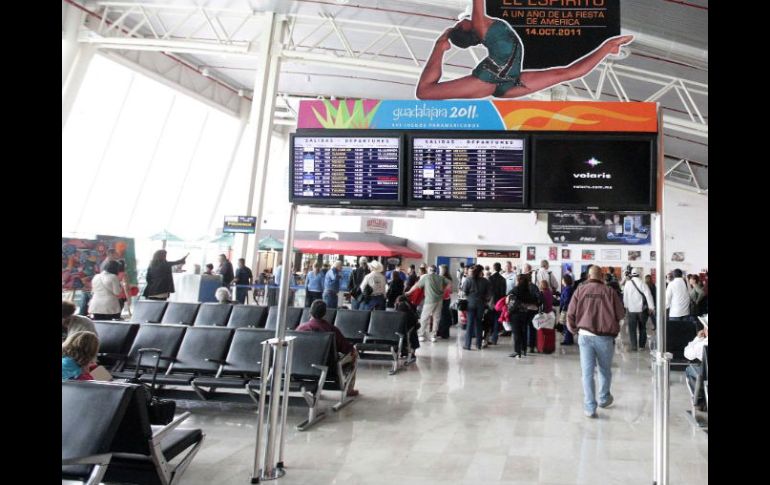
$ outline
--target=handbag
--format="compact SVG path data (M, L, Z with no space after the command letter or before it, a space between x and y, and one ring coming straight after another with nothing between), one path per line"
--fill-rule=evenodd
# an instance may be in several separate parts
M457 301L457 310L460 311L464 312L468 310L468 301L465 299L461 299Z
M532 322L535 329L553 329L555 322L555 316L552 311L548 313L540 312L534 317Z
M176 407L176 402L172 400L164 400L157 397L154 392L158 368L161 357L161 349L146 348L144 349L139 349L139 357L135 371L134 378L128 380L129 383L141 384L143 389L148 393L149 397L147 401L149 421L151 425L166 425L173 421ZM149 388L140 380L138 374L142 359L145 353L156 354L156 358L151 385Z

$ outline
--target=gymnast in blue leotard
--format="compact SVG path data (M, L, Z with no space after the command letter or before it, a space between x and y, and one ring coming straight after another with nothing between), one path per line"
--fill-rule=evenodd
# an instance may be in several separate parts
M416 95L418 99L444 99L496 97L501 98L515 98L536 92L558 84L585 76L608 55L619 53L620 47L632 41L634 36L621 36L610 38L589 54L567 66L540 70L522 71L523 47L518 34L503 20L486 16L483 0L473 0L472 18L462 20L439 37L425 66L417 86ZM441 82L443 55L452 45L466 49L480 43L488 49L488 56L479 63L470 75L450 81Z

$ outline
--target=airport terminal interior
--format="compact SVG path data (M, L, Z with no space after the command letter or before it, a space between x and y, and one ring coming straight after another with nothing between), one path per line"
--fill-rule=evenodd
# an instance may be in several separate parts
M703 484L708 482L708 0L62 0L62 484L394 484L439 485Z

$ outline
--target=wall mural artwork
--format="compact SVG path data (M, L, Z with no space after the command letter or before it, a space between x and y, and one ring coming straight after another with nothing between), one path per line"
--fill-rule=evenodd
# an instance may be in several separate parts
M101 265L107 256L107 250L111 248L115 249L119 260L124 260L126 269L124 278L131 285L137 286L137 275L134 239L114 236L97 235L95 239L69 238L62 238L62 290L67 291L78 290L91 291L91 280L100 270Z

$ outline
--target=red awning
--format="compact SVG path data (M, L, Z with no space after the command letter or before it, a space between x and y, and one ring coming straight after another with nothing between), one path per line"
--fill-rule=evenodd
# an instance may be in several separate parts
M385 244L378 242L339 241L332 240L294 240L294 247L302 253L333 254L340 254L354 256L383 256L388 257L397 256L401 256L405 258L422 258L421 253L415 251L405 246Z

